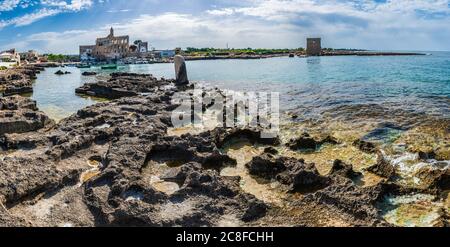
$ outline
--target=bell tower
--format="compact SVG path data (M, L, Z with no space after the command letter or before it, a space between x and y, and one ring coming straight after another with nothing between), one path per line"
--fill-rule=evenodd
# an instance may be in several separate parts
M114 37L114 29L111 27L109 36L112 37Z

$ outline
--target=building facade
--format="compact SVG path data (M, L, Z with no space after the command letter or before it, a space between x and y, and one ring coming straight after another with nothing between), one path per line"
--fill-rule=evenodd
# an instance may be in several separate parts
M114 36L114 28L110 28L110 33L107 37L101 38L97 38L95 45L86 45L80 46L80 59L85 61L86 60L95 60L104 61L117 60L126 57L130 51L129 36Z
M29 51L21 53L20 54L21 61L33 62L37 62L39 60L39 56L38 52L33 50L29 50Z
M10 67L11 66L16 65L20 65L21 61L19 53L17 53L16 49L12 49L8 50L0 52L0 66Z
M307 38L307 44L306 55L311 56L320 56L322 53L321 42L321 38Z

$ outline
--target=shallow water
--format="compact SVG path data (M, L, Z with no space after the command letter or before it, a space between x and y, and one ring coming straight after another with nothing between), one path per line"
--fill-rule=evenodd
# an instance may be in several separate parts
M387 222L398 226L413 227L425 227L432 226L438 223L438 221L441 216L441 212L444 208L444 204L440 201L436 201L434 196L425 194L412 194L414 195L399 196L395 197L391 196L385 197L382 207L384 208L383 216Z
M336 57L291 58L286 57L256 60L232 60L188 61L187 65L190 80L209 86L242 91L253 91L280 92L281 109L296 111L301 119L321 117L325 111L342 115L348 113L338 107L360 104L381 104L390 110L402 110L409 114L416 113L439 117L450 118L450 52L431 52L430 56L398 56L364 57L352 56ZM40 74L34 86L33 99L37 100L40 108L50 115L58 119L96 102L91 98L83 98L75 95L74 90L86 82L94 81L95 77L80 76L82 71L97 71L101 77L117 70L101 70L98 66L87 69L67 68L61 70L73 72L72 74L60 76L53 75L58 68L51 68ZM119 66L118 71L140 73L150 73L158 77L174 78L173 64L151 64L149 65L133 65Z
M95 81L95 77L86 77L81 75L81 71L79 69L72 67L66 67L64 68L49 68L37 75L37 79L33 85L33 93L31 94L31 98L37 101L38 108L46 113L51 118L58 121L69 116L78 111L78 110L101 101L101 99L89 97L82 97L75 94L75 89L87 82L91 82ZM54 74L57 70L68 71L72 74L63 75L59 76Z

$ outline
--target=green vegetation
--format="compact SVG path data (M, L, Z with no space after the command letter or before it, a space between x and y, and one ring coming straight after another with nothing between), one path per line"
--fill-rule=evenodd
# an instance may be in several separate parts
M296 53L300 53L304 52L304 48L292 49L251 49L253 48L235 49L234 48L230 49L206 48L198 48L188 47L185 51L185 55L196 56L216 56L239 55L268 55L279 54Z
M0 71L5 70L7 70L7 67L5 66L0 66Z
M63 62L68 60L67 57L67 56L60 54L48 54L47 56L47 60L50 62Z

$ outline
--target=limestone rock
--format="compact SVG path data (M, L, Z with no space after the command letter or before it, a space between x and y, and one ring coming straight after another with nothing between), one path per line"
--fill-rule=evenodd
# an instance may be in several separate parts
M189 84L186 65L184 57L180 55L176 55L174 58L175 70L176 80L176 84L179 85L184 85Z

